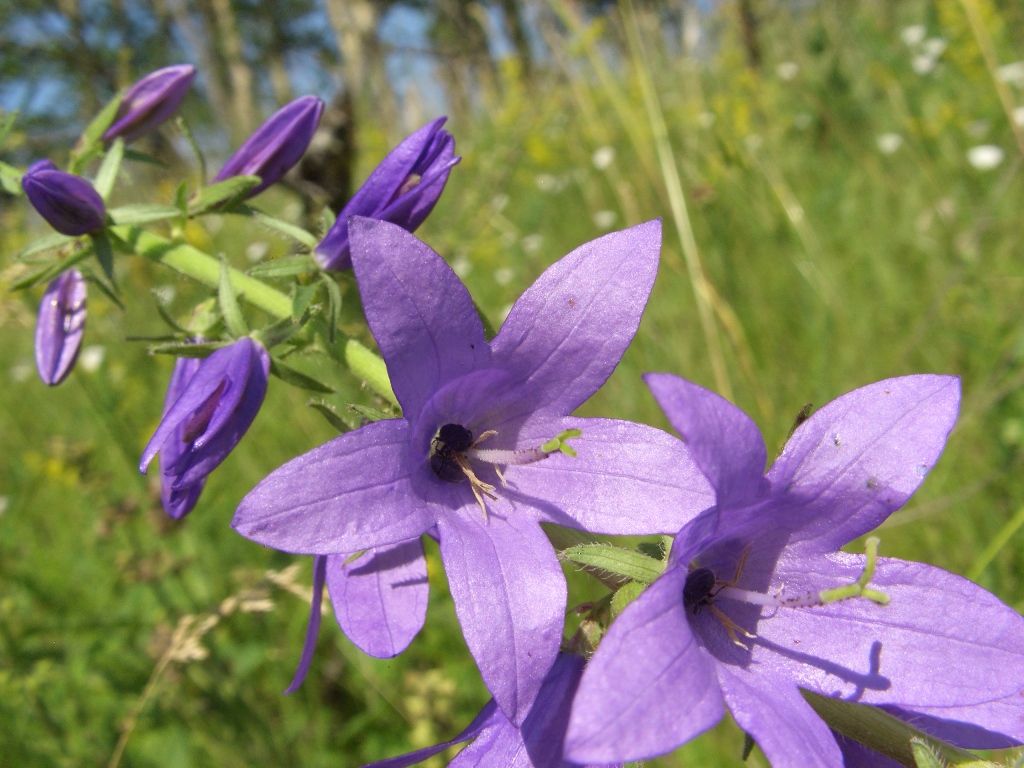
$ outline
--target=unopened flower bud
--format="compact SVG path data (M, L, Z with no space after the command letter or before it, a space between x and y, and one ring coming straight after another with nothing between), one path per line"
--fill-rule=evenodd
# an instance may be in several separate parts
M193 509L205 485L205 477L194 484L180 490L174 490L172 486L176 479L172 469L189 444L182 437L183 427L179 424L159 449L160 453L159 464L161 472L161 499L165 512L173 519L180 519ZM201 361L196 358L177 358L168 386L164 406L164 416L170 410L184 392L197 371Z
M412 233L430 213L444 189L450 170L462 158L454 156L454 138L441 127L447 118L441 117L422 127L407 137L387 155L339 214L334 225L313 253L322 268L330 270L343 270L351 267L348 222L350 216L357 215L392 222Z
M30 166L22 178L22 186L29 200L38 213L58 232L71 236L83 235L103 228L106 220L105 205L100 195L88 181L78 176L58 170L49 159L39 161Z
M113 123L103 135L103 142L111 142L118 137L122 137L126 143L130 143L150 132L173 115L183 100L196 74L195 68L190 65L174 65L150 73L132 85L125 93Z
M51 387L60 384L71 371L80 350L86 317L86 284L79 270L69 269L51 282L45 292L40 306L35 335L35 355L38 372L43 382Z
M320 119L324 104L318 97L307 95L291 102L277 111L261 127L257 129L229 159L213 181L218 182L235 176L250 175L259 176L263 182L250 191L247 196L252 197L276 182L301 159L311 141Z

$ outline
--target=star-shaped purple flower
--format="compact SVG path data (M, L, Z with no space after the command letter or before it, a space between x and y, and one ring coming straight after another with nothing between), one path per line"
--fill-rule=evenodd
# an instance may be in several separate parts
M573 768L562 760L562 747L571 703L585 665L585 659L573 653L563 652L558 655L541 688L529 714L520 728L511 723L492 699L465 730L452 740L404 755L369 764L363 768L408 768L455 745L472 740L449 764L449 768L476 768L480 766L500 766L504 768ZM605 768L621 768L617 765Z
M351 553L409 542L410 555L417 564L423 559L417 538L435 529L463 634L500 709L520 725L557 653L562 634L567 587L555 553L539 524L545 521L607 534L643 534L675 529L713 502L713 492L682 444L657 429L621 421L573 418L570 414L607 380L635 333L657 271L661 222L653 221L588 242L549 268L513 307L499 334L489 344L469 294L450 267L431 249L397 225L354 216L350 221L353 265L368 322L386 363L404 417L370 424L338 438L290 462L264 479L242 502L232 523L240 533L261 543L291 552L324 555Z
M1024 619L987 592L962 578L916 562L868 558L837 550L875 527L908 500L937 460L958 414L959 382L955 377L923 375L895 378L858 389L826 405L798 428L768 473L762 477L767 452L757 428L744 413L713 393L666 373L645 377L660 404L717 490L717 505L681 529L664 572L613 624L587 668L574 703L566 744L566 758L577 762L645 759L671 750L718 722L726 705L739 725L755 739L775 768L841 767L844 759L833 733L804 700L797 688L881 706L940 737L967 748L1006 746L1024 737ZM849 585L862 596L840 599L832 590Z

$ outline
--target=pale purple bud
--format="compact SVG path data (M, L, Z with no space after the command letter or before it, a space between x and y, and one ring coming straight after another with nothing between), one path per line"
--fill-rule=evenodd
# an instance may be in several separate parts
M196 74L196 69L190 65L174 65L150 73L132 85L125 93L113 123L103 135L103 141L108 143L121 136L127 144L150 132L167 119L177 110L184 98Z
M43 382L51 387L60 384L70 372L75 362L81 345L86 317L86 283L80 272L70 268L51 282L48 286L41 302L37 322L35 338L35 355L38 372Z
M340 270L351 268L349 241L349 217L355 215L392 222L412 233L432 210L444 189L450 170L461 158L454 155L455 142L452 136L441 127L447 118L441 117L422 127L407 137L387 155L339 214L335 223L324 239L315 249L314 256L323 269Z
M262 183L248 193L247 197L254 196L276 182L301 159L311 141L320 119L324 104L318 97L307 95L291 102L280 109L249 137L225 164L213 181L218 182L235 176L254 175L262 178Z
M30 166L22 178L22 186L30 202L37 211L56 231L69 236L78 236L101 229L105 225L106 215L103 199L88 181L78 176L58 170L49 159L38 161Z

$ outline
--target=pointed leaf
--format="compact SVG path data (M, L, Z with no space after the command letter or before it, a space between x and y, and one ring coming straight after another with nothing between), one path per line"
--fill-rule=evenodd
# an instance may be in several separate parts
M250 276L262 278L274 278L289 277L309 273L319 269L312 257L307 255L299 255L272 259L258 264L250 268L247 272Z
M328 301L328 329L329 341L333 344L335 340L337 326L340 321L342 305L342 296L341 291L337 283L330 274L325 273L321 275L323 284L327 287Z
M237 338L248 335L248 328L242 316L235 292L230 279L230 269L226 261L222 259L218 289L218 301L221 312L228 330Z
M113 188L119 169L124 157L125 145L123 137L117 137L107 152L99 169L93 185L104 201L108 199Z
M77 238L56 232L52 232L32 242L17 254L17 258L21 259L48 250L53 249L72 241Z
M115 224L122 225L138 225L175 218L181 215L181 211L177 207L152 204L133 204L109 209L108 214Z
M650 584L661 575L664 569L664 562L649 557L638 552L608 545L597 544L574 547L559 552L561 558L581 565L593 567L646 584Z
M15 196L24 196L24 191L20 184L23 173L18 169L6 163L0 162L0 185L8 193Z
M11 284L10 290L19 290L31 287L41 282L47 282L72 267L76 266L93 254L93 248L90 244L68 258L54 261L42 269L18 280Z
M72 153L72 160L68 171L77 174L86 164L108 128L113 124L115 118L123 97L123 93L118 93L97 115L87 127L79 139Z
M249 191L260 185L263 181L257 176L235 176L202 188L194 197L189 206L189 213L193 216L210 211L219 207L229 207L231 202L243 199Z
M305 314L320 287L320 283L315 283L308 285L296 285L294 291L293 298L292 315L293 319L297 320Z
M636 581L632 581L625 584L614 593L611 603L611 607L612 619L616 618L620 613L642 593L644 589L644 585Z
M348 408L361 416L371 422L395 418L395 416L365 405L349 403Z
M310 400L307 404L308 407L312 407L322 414L329 423L341 434L351 431L351 427L342 418L337 412L334 406L324 401L316 400Z
M287 383L306 390L328 394L332 394L336 391L329 386L319 381L284 364L278 359L272 359L270 369L270 373L276 376Z
M182 116L178 116L175 120L176 125L189 144L196 157L199 167L201 184L205 186L207 182L207 169L205 157L190 128Z
M247 205L239 205L231 212L251 216L260 223L267 227L290 237L311 250L319 243L318 239L301 227L270 215L260 210Z
M193 343L191 342L184 341L180 342L152 345L149 349L149 354L169 354L181 357L205 358L225 345L224 343L212 342Z
M153 156L135 149L125 149L124 155L125 159L165 168L167 167L167 164Z
M114 272L113 251L112 244L105 230L90 235L97 258L103 271L107 278L116 289L117 282Z

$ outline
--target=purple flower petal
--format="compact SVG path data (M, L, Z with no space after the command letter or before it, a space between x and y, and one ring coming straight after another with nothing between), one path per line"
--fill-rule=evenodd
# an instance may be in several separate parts
M300 687L308 672L316 647L322 616L322 594L325 581L327 562L327 556L314 556L313 577L310 617L299 663L292 681L288 687L283 693L287 695L293 693Z
M708 477L716 491L719 505L737 505L752 501L765 486L764 476L767 454L759 429L744 412L716 394L676 376L665 374L645 374L644 379L674 428L681 434L701 471Z
M232 525L241 534L264 545L290 552L327 555L361 550L416 538L433 526L435 521L425 502L413 493L409 480L412 469L405 460L409 429L405 420L378 421L341 436L293 460L271 473L244 498L236 511Z
M350 563L345 555L332 555L327 558L327 585L336 617L343 632L358 647L366 653L377 658L390 658L402 652L423 626L426 614L429 587L422 541L418 539L370 549Z
M102 229L106 222L105 202L90 182L76 175L57 170L51 161L43 160L33 164L22 177L22 186L32 206L57 231L68 236L79 236Z
M682 566L670 569L633 602L612 625L584 673L572 708L566 739L565 759L577 763L608 763L646 759L670 751L716 724L725 714L713 664L690 629L681 597L688 571Z
M630 422L604 419L565 418L532 423L519 434L518 441L526 445L541 445L564 429L582 429L583 435L569 440L569 445L578 453L575 458L556 453L534 464L507 467L505 474L509 490L522 497L529 497L541 513L540 519L596 533L615 535L639 535L674 532L702 510L715 504L714 492L684 446L677 440L659 430Z
M506 716L515 723L523 722L558 651L563 629L566 588L564 576L554 551L539 525L505 504L493 504L486 523L475 504L438 520L440 549L456 610L466 642L480 669L483 680Z
M753 664L800 681L801 686L824 695L836 695L866 703L892 706L958 723L968 723L1024 741L1021 699L1024 688L1024 618L984 590L965 579L928 565L882 558L870 586L889 595L891 603L883 607L863 599L852 599L813 609L781 609L759 622ZM854 582L864 568L864 557L840 553L824 556L787 559L777 570L776 580L790 595ZM975 742L962 744L969 749L1007 745L990 743L978 732Z
M731 665L719 664L717 668L718 680L728 708L739 726L753 737L770 762L772 768L843 768L842 754L828 727L800 694L795 683L787 676L776 677L753 666L747 669Z
M180 426L164 442L159 449L159 463L161 475L161 500L166 513L173 519L180 519L194 508L205 484L205 479L183 490L173 490L172 485L178 479L170 469L176 464L188 444L182 439L182 430ZM165 416L184 391L198 369L201 361L196 358L177 358L167 389L164 406Z
M85 280L77 269L69 269L50 282L41 300L35 334L35 358L38 372L43 382L49 386L60 384L72 370L81 346L86 318L87 291Z
M387 365L393 388L407 419L414 420L425 402L447 382L489 364L490 354L481 322L468 291L448 265L429 247L397 225L370 219L355 217L350 222L353 263L368 322Z
M127 143L131 143L154 129L174 114L183 100L196 74L196 69L190 65L173 65L150 73L132 85L124 94L115 121L103 135L103 142L111 142L120 135Z
M834 732L832 733L842 753L844 768L902 768L902 764L877 752L853 740Z
M957 416L960 395L958 378L948 376L918 375L885 380L854 391L835 400L811 416L795 433L767 474L774 496L791 499L785 523L802 552L830 552L876 527L909 499L938 459Z
M524 389L534 394L537 410L546 409L554 415L568 415L594 393L609 377L635 334L657 272L661 241L661 221L655 220L587 242L548 268L515 304L491 346L496 361L522 383Z

